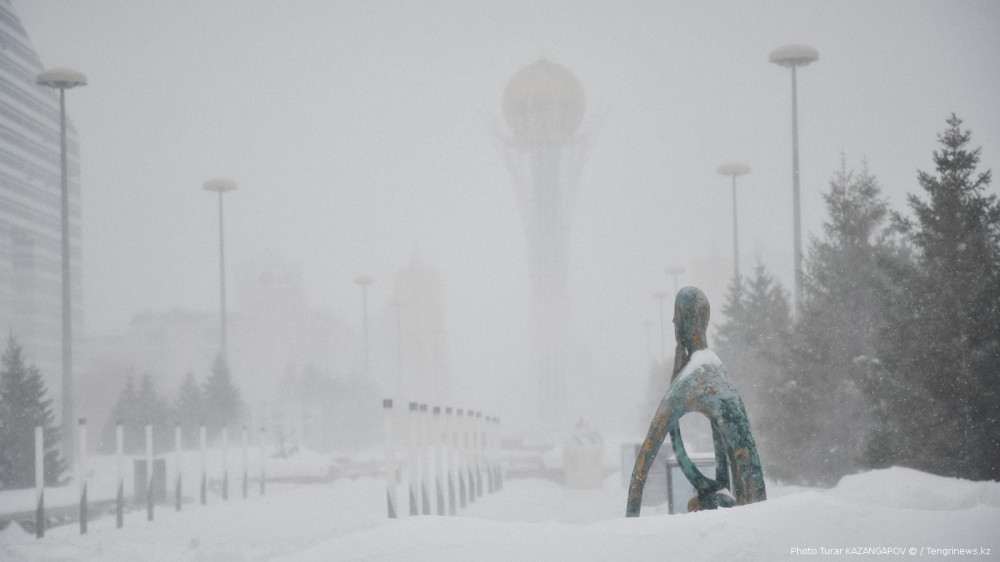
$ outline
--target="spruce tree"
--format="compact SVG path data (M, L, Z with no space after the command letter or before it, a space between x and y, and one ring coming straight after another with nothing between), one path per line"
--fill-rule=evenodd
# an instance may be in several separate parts
M801 426L794 422L806 408L795 389L794 381L789 381L786 376L787 349L791 325L789 297L786 291L767 271L762 263L758 262L751 278L734 277L730 284L726 301L721 310L727 321L718 328L718 344L714 346L729 371L731 379L743 398L761 456L765 472L770 477L786 481L798 481L794 459L798 456L794 446L804 440L798 434Z
M782 286L767 270L763 263L759 262L755 265L753 276L745 279L741 277L731 279L726 302L722 308L723 315L727 318L727 322L718 328L719 349L729 349L735 351L736 346L742 346L770 359L776 359L777 350L786 343L790 332L791 320L788 296Z
M803 469L811 482L832 485L842 476L864 467L865 447L876 419L864 393L868 366L877 356L877 334L884 321L881 303L888 281L879 264L881 259L893 253L888 220L889 209L876 180L864 162L859 173L849 169L843 156L840 169L834 173L824 197L827 211L822 237L812 241L806 267L803 308L796 324L790 368L799 388L811 403L805 422L812 428L807 440L800 445L810 459Z
M59 431L54 424L54 415L51 408L52 400L45 397L47 392L42 375L37 367L26 363L22 347L11 332L3 357L0 372L0 488L7 489L27 488L35 485L35 426L42 426L44 443L44 478L46 485L59 485L66 468L66 463L59 453L58 448Z
M907 290L896 296L892 313L895 325L887 331L887 369L897 380L892 388L908 387L897 400L886 402L895 431L885 431L886 448L902 463L939 474L978 479L1000 479L1000 463L996 462L1000 441L1000 219L1000 205L995 194L986 195L992 172L977 172L981 149L970 149L971 131L961 129L962 121L952 113L946 130L937 137L942 148L932 153L937 174L918 172L918 181L927 199L912 194L907 198L914 217L895 217L917 252L914 267L900 269L899 283Z
M869 173L867 163L863 161L860 174L848 169L842 156L841 167L830 182L830 191L824 194L828 217L823 226L824 238L813 241L807 266L806 291L808 300L798 332L809 332L813 339L823 340L810 342L813 347L820 345L827 348L826 355L839 361L851 361L860 357L871 357L875 352L875 336L881 322L880 297L887 280L879 265L880 260L894 252L887 220L889 208L875 177Z
M154 450L158 452L172 448L174 432L169 408L166 402L159 392L152 377L149 373L145 373L141 380L137 395L138 412L141 419L137 420L142 424L143 440L145 439L145 425L150 424L153 429L153 436Z
M173 447L173 433L172 411L157 389L153 377L146 372L141 378L137 389L134 376L129 373L125 385L112 409L102 434L102 450L106 452L114 452L116 447L116 425L120 419L123 426L124 451L128 454L142 454L145 450L145 427L149 423L153 428L154 451L160 452Z
M174 417L181 426L184 445L190 448L198 442L200 425L205 421L205 415L202 389L195 379L194 374L189 371L179 387L177 397L173 405Z
M232 430L240 422L243 406L239 391L232 382L228 367L220 353L216 358L209 377L205 382L203 392L205 420L209 435L213 437L224 427L228 427Z
M129 373L125 385L112 409L102 434L102 443L104 452L110 453L116 451L116 427L119 420L123 423L123 446L125 454L140 454L144 449L144 432L145 416L141 409L138 393L135 387L134 376Z

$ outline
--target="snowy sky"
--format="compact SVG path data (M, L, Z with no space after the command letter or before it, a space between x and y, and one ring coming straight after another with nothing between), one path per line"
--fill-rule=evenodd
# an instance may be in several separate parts
M799 73L800 139L804 231L818 234L823 212L821 194L844 152L851 167L865 157L895 208L902 210L918 169L932 171L931 153L951 111L962 117L983 151L981 168L1000 168L1000 3L990 1L678 2L674 1L330 2L321 0L251 1L14 0L14 5L44 65L73 67L89 76L89 86L68 92L67 105L82 142L86 331L97 335L122 330L136 311L182 308L213 310L218 306L217 206L201 185L212 176L232 177L241 189L226 196L227 256L231 267L264 253L279 255L300 267L309 303L360 324L360 293L351 280L363 273L375 277L369 295L374 314L390 314L391 276L416 258L441 272L452 359L459 371L498 363L527 321L527 255L514 191L490 127L504 127L499 99L513 73L543 57L576 73L586 93L588 118L605 109L592 137L572 227L570 281L578 338L590 349L595 370L635 378L646 366L647 343L643 320L658 320L655 290L672 289L665 267L685 267L678 282L703 287L718 311L732 266L730 180L715 173L718 164L738 159L753 169L738 182L742 265L747 272L758 257L790 288L792 275L790 72L768 62L769 51L788 43L805 43L819 50L820 60Z

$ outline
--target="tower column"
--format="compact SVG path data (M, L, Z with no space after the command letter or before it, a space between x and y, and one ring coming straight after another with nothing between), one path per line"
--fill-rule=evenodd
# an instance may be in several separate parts
M512 135L504 139L505 155L518 194L523 223L528 244L531 294L530 329L531 374L537 387L537 424L540 430L561 428L569 421L565 398L568 387L566 360L568 353L570 314L567 296L567 273L569 225L575 199L576 182L582 157L582 139L577 133L584 115L584 95L579 80L563 67L543 59L518 71L508 83L503 96L503 112Z

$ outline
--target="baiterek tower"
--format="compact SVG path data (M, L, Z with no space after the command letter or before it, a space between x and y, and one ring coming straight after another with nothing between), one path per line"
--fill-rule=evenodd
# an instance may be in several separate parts
M567 296L567 261L569 232L584 149L583 137L579 132L585 109L583 88L575 76L564 67L543 59L519 70L509 81L503 95L503 113L509 129L501 144L516 192L528 247L531 288L531 366L533 378L537 382L538 424L540 430L562 429L569 420L566 401L567 387L567 357L570 317Z

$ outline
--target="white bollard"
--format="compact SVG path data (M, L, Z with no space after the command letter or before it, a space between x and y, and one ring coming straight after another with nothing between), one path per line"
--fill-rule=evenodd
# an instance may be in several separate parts
M445 460L448 497L448 514L454 516L457 511L457 501L455 483L455 448L453 411L453 407L446 407L445 412L443 435L445 445L446 461Z
M34 435L35 453L35 473L36 495L36 516L35 520L36 532L36 538L40 538L44 537L45 530L44 507L44 434L42 426L36 426Z
M427 404L420 404L419 409L419 440L418 440L420 451L420 473L421 513L428 516L431 512L430 507L429 490L431 483L431 479L429 467L428 432L428 409Z
M147 521L154 521L153 478L153 429L152 425L147 423L145 427L146 463L146 489L147 511Z
M436 510L437 515L445 515L446 511L444 478L445 474L443 461L444 435L442 424L441 410L440 406L433 406L432 434L432 438L434 450L435 478L435 484Z
M500 420L498 417L494 417L495 435L495 444L497 457L495 466L497 483L496 488L498 491L503 489L503 457L501 445L502 443L500 429Z
M262 497L265 493L266 472L265 465L265 451L266 429L263 425L260 429L259 453L260 461L260 494Z
M483 471L484 489L487 494L493 493L492 474L492 455L489 430L490 416L483 415L479 428L481 436L481 453L483 461Z
M206 456L207 452L207 432L205 424L201 422L199 430L200 460L200 504L205 505L207 501L207 460Z
M228 500L228 485L229 481L228 462L228 427L223 427L221 431L222 435L222 498L224 501Z
M116 528L123 528L124 498L124 436L122 419L118 419L116 425L116 461L117 483L116 508Z
M242 496L244 500L248 497L249 474L248 455L248 443L247 439L248 437L247 426L243 424L241 437L242 443L242 467L243 471L242 476Z
M459 504L462 509L466 508L468 503L466 479L466 460L464 442L464 433L463 429L464 421L464 409L457 409L457 416L453 434L455 444L457 480L459 495Z
M483 448L481 427L482 423L482 411L477 411L474 420L471 420L473 439L473 454L475 459L476 473L475 471L476 483L476 497L482 497L483 493L482 471L484 463L483 460Z
M386 493L388 518L396 518L396 472L393 445L392 418L393 414L393 403L392 399L383 399L384 422L385 432Z
M499 450L499 437L496 429L498 421L496 417L487 417L486 422L487 448L487 454L489 461L489 476L492 492L497 492L500 490L499 477L499 461L500 457Z
M418 505L419 489L418 464L416 450L417 446L418 404L410 401L408 421L410 437L408 445L407 457L408 465L409 510L411 516L419 514Z
M87 449L86 422L85 418L80 418L78 428L78 476L80 496L79 516L80 534L87 534L87 529L88 509L87 502L87 472L86 455Z
M176 423L175 428L175 510L180 511L182 507L182 474L181 463L182 441L182 433L180 423Z
M474 446L472 428L476 414L471 410L467 410L465 420L462 427L463 439L463 455L467 468L467 492L468 500L471 504L476 501L476 476L478 469L474 455Z
M498 436L496 432L496 417L491 417L487 419L487 433L489 437L490 474L494 494L499 491L499 486L497 474L497 469L499 462L499 453L498 449L499 445Z
M483 430L486 441L486 476L488 485L486 491L492 494L498 490L496 470L497 458L496 453L497 439L496 435L493 431L493 416L487 416L483 418L484 423Z

